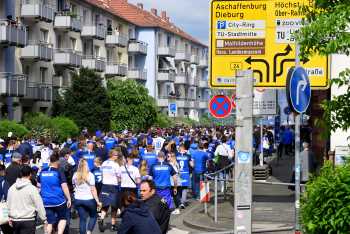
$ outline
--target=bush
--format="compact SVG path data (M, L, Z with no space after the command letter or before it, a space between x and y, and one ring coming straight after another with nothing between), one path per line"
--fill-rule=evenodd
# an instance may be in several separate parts
M301 200L301 216L304 232L310 234L333 233L337 233L341 234L350 232L350 163L348 162L344 165L335 167L328 161L321 170L320 176L313 178L308 184L307 182L306 191Z
M172 119L170 118L165 114L161 112L160 111L157 115L156 122L154 125L157 127L164 128L172 127L174 124Z
M21 124L16 123L15 121L3 120L1 121L0 122L0 137L2 138L6 138L8 134L8 132L12 132L14 136L18 137L22 137L27 134L29 133L29 131L26 127Z
M51 139L55 139L57 138L57 134L53 126L53 124L51 120L48 116L44 114L39 112L40 113L26 113L24 116L24 125L30 130L32 137L37 139L41 137L49 138Z
M61 142L65 141L68 137L73 137L78 135L79 133L79 129L78 127L73 120L70 119L65 117L56 117L51 120L52 122L52 124L56 134L57 134L58 141Z

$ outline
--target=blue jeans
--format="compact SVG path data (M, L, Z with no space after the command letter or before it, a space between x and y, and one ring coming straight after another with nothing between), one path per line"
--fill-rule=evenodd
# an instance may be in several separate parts
M200 174L193 172L192 176L193 181L192 186L193 184L192 189L193 196L195 199L199 199L200 197L200 182L202 178L202 174Z
M86 234L87 229L88 230L92 232L94 229L97 219L97 205L94 199L88 200L80 200L76 199L75 202L75 207L78 212L79 216L79 233L82 234ZM90 218L88 224L87 226L87 221L88 217Z

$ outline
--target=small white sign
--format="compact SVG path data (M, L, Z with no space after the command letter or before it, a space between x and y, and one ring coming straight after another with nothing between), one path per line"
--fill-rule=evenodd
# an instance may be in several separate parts
M347 146L336 146L335 149L335 165L340 165L344 164L345 160L345 159L350 157L350 148Z
M277 113L277 97L276 90L268 89L255 89L254 92L253 111L253 115L259 116L264 115L276 115Z

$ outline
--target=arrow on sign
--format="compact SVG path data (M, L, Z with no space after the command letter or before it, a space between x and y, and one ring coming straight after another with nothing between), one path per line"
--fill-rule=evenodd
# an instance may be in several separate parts
M259 70L254 69L253 71L253 75L254 73L259 75L259 82L263 82L263 72ZM251 70L253 68L250 67L247 69Z
M301 92L304 92L307 86L307 81L303 75L303 79L298 82L297 87L297 91L296 89L297 93L296 100L296 105L299 105L300 101L300 96Z
M279 53L275 54L274 59L274 75L273 77L275 83L276 81L276 79L278 75L277 74L277 61L278 57L285 56L289 55L289 54L292 50L291 45L290 47L289 43L285 49L285 52L281 53ZM284 72L280 72L281 74Z
M276 78L282 75L284 71L283 70L284 64L288 62L295 62L295 59L292 59L291 58L287 59L282 60L281 64L280 62L280 72L274 76L274 80L276 83ZM310 59L306 59L302 60L303 64L306 64L309 60Z
M251 55L250 57L249 57L244 61L247 63L251 65L252 62L257 62L264 63L266 66L266 71L267 77L266 82L269 82L270 72L270 66L268 62L266 60L262 59L252 59ZM257 72L261 72L262 71L254 70ZM260 80L262 80L262 75L261 78Z

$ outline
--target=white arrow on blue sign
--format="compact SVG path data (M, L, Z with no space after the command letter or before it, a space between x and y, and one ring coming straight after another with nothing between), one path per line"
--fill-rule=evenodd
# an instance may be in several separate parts
M287 99L292 110L293 111L300 114L306 112L309 106L311 98L311 88L309 78L307 73L305 69L301 67L292 67L289 71L287 77Z

